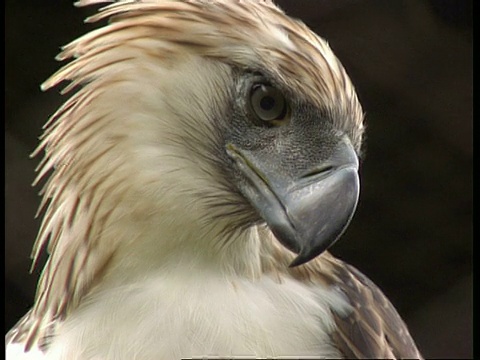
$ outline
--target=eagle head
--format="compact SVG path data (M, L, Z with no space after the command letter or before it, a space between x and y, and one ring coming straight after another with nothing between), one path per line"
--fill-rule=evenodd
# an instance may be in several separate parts
M39 168L38 180L50 174L43 190L45 215L33 253L35 259L47 243L50 255L41 278L34 311L50 311L47 320L65 313L102 277L106 279L118 269L131 269L130 264L150 268L181 260L172 254L192 254L213 259L232 244L247 244L250 256L262 246L252 232L271 232L282 245L297 255L291 265L300 265L319 255L338 239L353 216L359 195L358 159L363 131L363 114L353 86L343 67L326 42L300 22L287 16L270 1L140 0L113 3L86 21L109 19L108 24L83 36L64 47L57 59L74 59L43 84L44 90L65 81L69 82L63 92L75 91L46 124L41 143L34 155L46 151ZM83 0L77 4L84 5L101 1ZM131 271L123 270L123 276L130 276Z
M320 254L339 238L351 219L358 199L359 185L357 155L361 145L363 116L355 91L344 69L325 41L313 33L302 23L288 17L269 1L248 2L228 1L140 1L115 3L106 7L87 21L110 18L109 24L78 39L65 47L58 59L75 58L43 85L44 90L66 79L71 82L64 92L81 85L80 89L52 116L38 151L47 150L39 177L54 169L44 193L50 203L39 242L56 233L91 239L108 236L115 241L123 236L114 235L115 224L137 220L155 237L155 228L164 225L178 235L171 245L178 248L186 237L178 230L186 223L209 239L231 239L255 225L265 223L281 244L298 255L291 265L299 265ZM90 224L90 233L79 234L73 223ZM131 232L131 241L142 236Z

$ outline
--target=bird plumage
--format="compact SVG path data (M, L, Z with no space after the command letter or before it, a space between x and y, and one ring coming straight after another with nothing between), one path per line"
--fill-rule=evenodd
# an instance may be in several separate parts
M199 0L189 1L121 1L107 6L87 21L109 20L109 24L66 45L57 59L74 59L43 84L43 90L69 80L64 92L77 90L47 123L35 156L45 150L45 156L39 166L37 181L50 175L42 191L45 213L32 254L35 263L44 247L50 255L39 281L34 307L7 336L7 343L43 349L49 358L168 358L197 355L255 355L259 356L300 355L335 357L420 357L402 320L378 288L356 270L326 253L300 267L288 268L295 255L278 243L226 171L225 133L230 124L245 73L262 75L301 105L305 103L327 119L330 126L346 134L355 151L360 151L364 127L362 110L350 79L326 42L297 20L291 19L270 1ZM307 163L301 156L284 162ZM84 0L77 4L86 5L102 1Z

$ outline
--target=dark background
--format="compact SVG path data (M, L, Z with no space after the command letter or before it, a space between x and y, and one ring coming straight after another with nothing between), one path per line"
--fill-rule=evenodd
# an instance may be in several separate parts
M327 40L346 68L356 86L366 114L367 127L366 156L361 169L362 191L358 210L348 231L332 250L334 254L359 268L382 288L404 317L425 358L472 358L472 171L472 1L450 0L371 0L277 0L288 14L300 18ZM42 94L38 85L60 66L53 59L60 47L95 26L83 24L83 18L95 12L95 7L75 9L69 1L6 0L6 4L5 137L6 145L5 205L6 213L5 332L31 307L37 275L28 275L30 252L39 224L34 215L39 202L38 189L30 187L38 159L30 160L28 156L35 147L43 124L64 99L55 90Z

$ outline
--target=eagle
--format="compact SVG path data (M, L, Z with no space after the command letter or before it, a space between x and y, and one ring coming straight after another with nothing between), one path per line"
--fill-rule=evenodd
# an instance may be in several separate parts
M7 359L139 359L308 357L313 358L422 358L403 320L379 288L355 268L329 254L328 249L343 234L353 216L359 198L359 165L364 129L364 114L351 80L326 41L300 21L290 17L270 0L140 0L111 2L85 21L106 23L65 46L56 59L72 59L41 86L44 90L66 82L63 92L73 94L49 119L33 156L44 153L35 183L47 179L41 191L43 219L32 253L34 267L43 251L49 254L40 277L33 307L6 336ZM79 0L78 7L105 2L100 0Z

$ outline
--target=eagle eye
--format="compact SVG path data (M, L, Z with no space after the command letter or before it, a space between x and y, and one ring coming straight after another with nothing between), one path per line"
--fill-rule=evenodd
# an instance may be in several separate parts
M256 84L252 86L250 94L250 100L249 98L251 108L254 114L260 121L276 125L282 125L287 116L288 108L287 102L281 91L271 85L263 84Z

